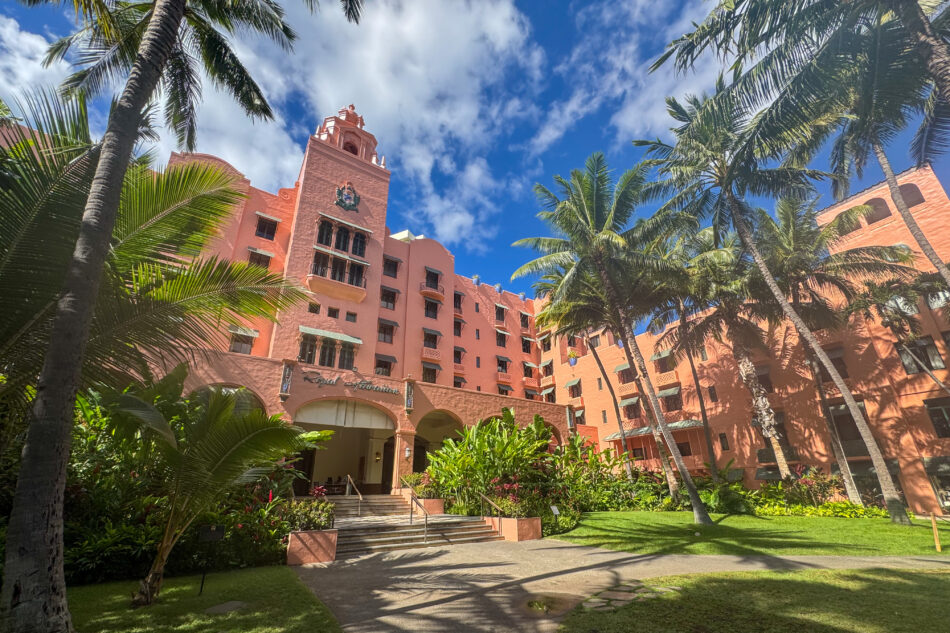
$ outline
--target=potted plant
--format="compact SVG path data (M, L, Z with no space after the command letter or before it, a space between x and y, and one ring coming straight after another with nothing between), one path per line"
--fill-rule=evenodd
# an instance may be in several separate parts
M571 367L575 366L577 362L578 354L576 350L572 349L568 353L568 362Z
M290 502L290 516L288 520L291 525L291 531L288 537L287 565L298 565L321 562L330 562L335 560L337 544L337 530L332 528L334 517L334 507L325 497L325 492L321 486L315 486L310 499L295 500Z

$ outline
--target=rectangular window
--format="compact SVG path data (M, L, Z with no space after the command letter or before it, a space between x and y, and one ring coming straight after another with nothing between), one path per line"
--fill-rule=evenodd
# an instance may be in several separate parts
M462 362L463 351L459 348L455 348L453 352L453 362L456 364L461 364Z
M701 347L699 352L699 356L701 361L708 361L708 357L707 352L705 347Z
M244 354L250 354L253 345L254 339L253 337L239 334L232 334L229 347L229 352Z
M425 348L436 349L438 344L438 338L437 334L429 332L425 332L424 335L423 344Z
M522 341L522 349L523 353L531 353L531 341L528 339L523 338Z
M580 382L579 382L567 388L569 389L569 397L574 398L579 398L582 394L582 387Z
M394 334L394 326L390 324L380 323L378 329L378 341L386 343L392 343Z
M627 419L635 419L640 417L641 413L640 403L637 402L632 404L626 405L624 408L624 414Z
M600 337L599 335L595 335L590 337L590 347L592 348L596 348L600 346Z
M774 386L771 379L770 372L768 367L756 368L757 377L759 382L767 394L768 393L774 393Z
M861 442L862 438L853 418L845 405L830 405L829 410L840 440L843 442L857 440ZM862 402L858 403L863 411L864 406Z
M478 313L479 313L480 309L479 303L477 302L474 304L475 308L475 312Z
M544 365L542 370L543 372L543 376L545 377L549 377L553 375L553 364L554 363L550 362L548 364Z
M311 274L317 276L326 277L328 273L330 260L327 254L318 251L314 253L314 255L311 270Z
M437 319L438 317L439 304L437 302L429 300L425 300L425 317L430 318Z
M333 258L330 271L330 278L335 281L345 282L346 278L346 260L339 258Z
M364 257L366 248L367 238L365 234L356 232L358 233L354 233L352 245L352 254L360 257Z
M507 341L507 336L500 332L496 332L496 345L499 347L506 347Z
M618 374L618 379L621 384L627 384L632 382L636 379L634 373L630 368L619 371Z
M535 395L530 392L526 390L524 395L525 399L529 400L533 400L535 399Z
M387 376L391 376L392 370L392 365L391 361L383 359L377 358L375 364L374 371L375 375Z
M526 378L532 378L533 376L533 368L529 365L527 363L523 363L523 376Z
M343 227L339 227L337 230L334 248L345 251L349 250L349 237L350 235L349 230Z
M340 309L331 307L327 309L327 316L331 318L339 318L339 310Z
M549 336L542 340L542 350L545 352L549 352L551 349L551 337Z
M837 349L826 350L827 355L831 358L832 363L842 378L847 378L849 377L846 365L843 358L843 348L835 348ZM819 369L821 378L823 382L831 382L831 376L822 364L819 363Z
M602 410L602 423L605 424L607 423L607 412L606 410Z
M332 244L333 224L326 220L322 220L319 225L317 240L317 243L325 246L329 246Z
M641 460L645 459L645 453L644 448L640 447L633 447L631 450L631 456L636 460Z
M573 335L571 335L567 337L567 345L570 347L576 347L576 337Z
M529 317L527 314L521 313L520 316L520 324L523 329L530 329L530 324Z
M394 290L382 287L380 296L381 307L392 310L394 310L397 297L397 294Z
M690 442L686 441L687 442L677 442L676 444L681 456L690 456L692 455Z
M306 334L302 336L299 349L298 360L303 363L310 364L314 363L316 356L317 338L312 335Z
M498 322L502 322L505 320L505 316L506 310L502 307L496 305L495 316L495 320Z
M476 368L480 368L480 357L476 357Z
M671 354L655 360L655 369L657 373L664 373L672 371L675 369L675 360Z
M270 240L274 240L277 227L277 222L263 217L258 217L257 225L255 235L264 239Z
M931 421L934 427L937 436L943 438L950 437L950 397L945 397L941 398L924 400L924 403Z
M387 258L384 258L383 263L383 275L393 278L396 278L398 274L398 270L399 262L395 260Z
M785 424L785 416L783 411L774 411L775 421L775 429L778 440L781 446L785 447L789 446L786 433ZM763 444L767 449L771 446L770 442L762 436Z
M351 344L343 343L340 348L338 367L339 369L352 370L353 368L355 356L355 347Z
M475 331L475 338L476 340L480 340L480 330L476 328Z
M921 364L931 370L944 369L945 365L930 335L907 343L903 346L895 344L905 370L908 376L922 372Z
M551 403L555 403L555 395L554 391L550 391L545 397L545 401Z
M422 381L428 383L435 383L437 379L437 373L436 369L432 367L424 366L422 370Z
M708 397L711 402L718 402L718 394L715 386L709 386L708 389Z
M456 388L463 388L464 386L464 381L461 377L455 376L453 382L453 386Z
M599 376L597 379L598 390L603 390L603 383L601 378Z
M457 313L461 313L462 309L462 300L464 295L459 292L455 292L453 299L453 307Z
M508 396L510 390L499 385L498 390L498 394L504 396Z
M321 346L318 364L325 367L334 367L335 364L336 348L335 342L330 339L324 339Z
M426 270L425 284L427 288L435 289L439 288L440 275L432 270Z
M663 397L663 403L664 411L669 412L678 411L683 408L683 404L681 394L678 393L674 395Z
M498 358L497 361L497 371L501 373L508 373L509 361Z
M345 316L345 320L348 322L353 322L354 324L357 320L357 314L353 312L346 312Z
M262 268L269 269L271 258L268 256L261 253L251 251L249 254L248 261L251 265L258 266Z
M454 321L453 326L453 332L454 336L461 336L462 332L462 322L460 321Z
M320 304L311 302L308 306L308 312L314 314L320 314Z
M720 445L721 450L726 451L730 450L728 439L726 433L719 433L718 437Z
M356 263L351 263L349 267L348 283L351 285L362 288L366 285L364 266Z

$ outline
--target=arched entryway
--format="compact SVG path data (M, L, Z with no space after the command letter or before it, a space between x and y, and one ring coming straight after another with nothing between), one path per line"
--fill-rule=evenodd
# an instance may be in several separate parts
M424 472L428 464L428 453L438 450L446 439L453 439L458 438L463 425L457 416L447 411L441 410L436 410L428 413L417 423L413 454L413 472Z
M352 476L362 494L384 494L389 492L393 476L392 440L396 424L387 412L365 402L346 400L333 400L327 399L304 404L293 416L294 423L307 430L325 429L334 431L333 437L318 450L309 452L309 456L303 456L303 461L310 461L309 473L312 484L327 485L329 494L341 494L345 492L347 475Z

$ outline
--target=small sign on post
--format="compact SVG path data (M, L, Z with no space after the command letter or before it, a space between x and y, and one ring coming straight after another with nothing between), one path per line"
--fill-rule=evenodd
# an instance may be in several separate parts
M199 543L208 543L205 552L205 557L201 582L198 596L202 595L204 585L208 567L208 551L210 548L210 544L223 540L225 532L225 526L218 524L207 524L198 527L198 539Z
M932 526L933 534L934 541L936 550L938 553L942 551L939 534L937 526L937 522L935 513L931 512L930 514Z
M554 505L550 506L552 512L555 517L558 517L560 514L558 507Z

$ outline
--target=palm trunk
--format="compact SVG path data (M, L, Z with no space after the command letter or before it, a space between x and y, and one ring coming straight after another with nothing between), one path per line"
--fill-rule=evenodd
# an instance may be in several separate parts
M151 97L174 44L185 9L186 0L157 0L124 90L112 109L76 244L58 304L44 364L38 382L7 531L3 586L0 601L3 632L68 632L73 630L66 599L63 563L63 499L70 444L75 396L80 378L86 340L119 203L121 189L145 107Z
M930 75L942 100L946 103L950 103L950 49L945 40L936 34L930 21L917 0L890 0L889 4L900 20L904 28L908 33L920 52Z
M729 194L729 201L733 222L744 246L748 250L770 291L781 307L786 317L792 322L799 334L806 342L827 372L840 392L849 411L853 417L859 432L867 448L880 485L885 502L893 522L907 525L911 524L879 446L871 430L850 390L813 333L793 308L773 277L742 216L738 201Z
M808 358L807 362L816 385L822 411L829 433L832 451L839 468L841 476L849 501L854 504L863 506L863 502L857 487L838 433L831 414L817 362L811 354L807 354Z
M690 501L696 523L710 525L712 521L701 499L691 476L683 461L682 456L666 423L652 382L648 375L644 358L633 333L628 326L622 310L618 295L606 272L602 262L597 261L597 266L608 300L620 317L618 321L622 330L620 333L625 343L625 348L632 355L636 365L637 371L641 378L649 404L653 411L655 419L676 467L680 473Z
M686 354L698 400L703 426L705 440L710 463L711 476L714 483L719 483L719 475L712 434L709 422L703 394L695 364L690 351L686 348ZM679 325L681 337L685 334L686 321L683 310L679 312Z
M891 198L898 210L905 224L924 254L944 280L948 287L950 287L950 270L941 259L928 239L912 215L900 190L898 182L884 150L878 141L874 141L873 150L885 176Z
M620 412L619 404L612 384L605 370L596 348L591 345L589 336L585 335L585 339L588 349L590 349L603 379L606 385L612 401L618 427L623 448L623 459L628 478L632 483L635 479L633 468L627 450L626 436Z
M777 432L774 412L768 399L767 393L758 378L753 364L747 352L733 341L733 353L738 365L740 378L751 394L754 414L763 436L772 448L780 476L784 480L792 476L784 451L784 447L780 443Z

